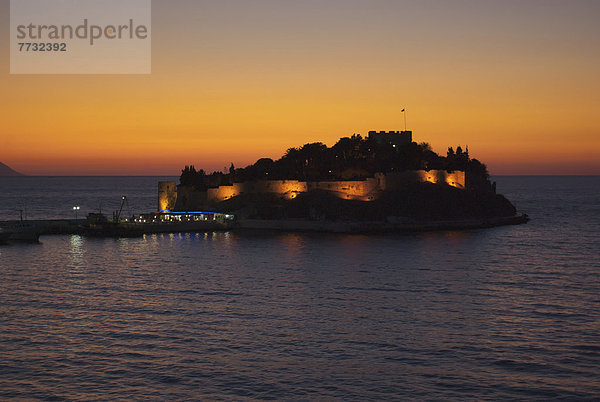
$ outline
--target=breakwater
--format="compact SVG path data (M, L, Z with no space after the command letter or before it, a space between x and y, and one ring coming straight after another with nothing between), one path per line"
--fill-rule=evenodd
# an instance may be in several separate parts
M43 235L58 234L80 234L86 222L86 219L51 219L47 220L26 220L22 222L17 220L4 221L0 221L0 229L8 229L20 226L24 224L28 227L32 227L39 231L39 233Z
M405 220L401 218L389 219L385 222L375 221L337 221L315 220L275 220L253 219L241 219L226 225L219 222L203 222L175 224L140 224L136 225L124 224L124 228L135 228L141 230L144 234L165 233L187 233L230 230L260 230L298 232L347 233L423 232L430 231L461 230L467 230L509 225L515 225L527 223L529 219L527 215L519 213L513 216L453 220L419 221ZM86 235L86 220L82 219L55 219L53 220L29 220L23 222L29 227L35 228L40 235L75 234ZM20 225L21 221L0 221L0 228L6 229Z

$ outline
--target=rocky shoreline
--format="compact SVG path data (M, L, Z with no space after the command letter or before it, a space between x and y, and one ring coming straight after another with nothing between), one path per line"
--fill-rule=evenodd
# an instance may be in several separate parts
M518 225L527 223L530 219L526 214L518 213L512 216L476 218L470 219L423 221L412 221L399 219L389 219L385 222L375 221L335 221L293 220L289 219L281 220L249 219L241 219L237 221L235 228L243 229L300 232L345 233L401 233L458 230L469 230L511 225Z

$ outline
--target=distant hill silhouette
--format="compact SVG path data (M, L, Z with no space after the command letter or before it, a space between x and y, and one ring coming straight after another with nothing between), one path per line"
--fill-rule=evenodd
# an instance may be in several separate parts
M8 166L1 162L0 163L0 177L7 177L22 176L24 175L18 172L17 172Z

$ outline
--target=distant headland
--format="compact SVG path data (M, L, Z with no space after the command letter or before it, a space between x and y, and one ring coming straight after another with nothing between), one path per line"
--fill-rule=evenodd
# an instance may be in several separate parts
M227 172L208 173L191 165L182 170L179 186L173 182L159 182L159 211L213 211L234 214L243 227L255 227L292 230L305 228L309 230L342 231L389 230L428 226L440 228L492 226L499 224L522 223L527 220L527 216L517 214L515 207L504 197L496 193L496 184L491 182L486 165L470 157L468 149L449 147L445 156L437 155L426 142L417 143L412 141L412 131L370 131L367 138L357 134L342 138L331 148L322 143L311 143L295 148L291 148L278 160L263 158L244 168L236 168L232 163Z
M24 175L14 170L7 165L1 162L0 163L0 177L11 177L24 176Z

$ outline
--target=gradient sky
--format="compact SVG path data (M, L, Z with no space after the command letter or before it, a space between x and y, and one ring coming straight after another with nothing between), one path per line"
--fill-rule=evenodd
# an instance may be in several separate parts
M152 51L152 75L9 75L9 0L0 0L0 62L0 160L23 173L37 175L177 175L186 163L211 170L234 164L240 168L262 157L279 158L287 148L318 140L332 146L339 137L376 130L403 129L401 107L407 107L408 126L417 142L426 141L442 154L448 146L468 145L471 155L487 164L492 174L600 174L600 1L564 0L363 0L153 0Z

